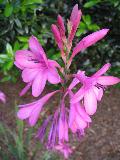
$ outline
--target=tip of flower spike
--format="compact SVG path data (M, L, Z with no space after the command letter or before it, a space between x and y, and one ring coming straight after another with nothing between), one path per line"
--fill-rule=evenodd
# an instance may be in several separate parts
M100 30L103 31L104 34L107 34L109 31L109 29L105 29L107 28Z

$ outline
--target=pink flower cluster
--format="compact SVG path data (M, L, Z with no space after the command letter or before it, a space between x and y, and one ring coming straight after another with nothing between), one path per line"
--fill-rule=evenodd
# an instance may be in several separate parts
M48 149L55 149L63 153L66 159L68 155L72 153L72 147L70 147L70 143L69 133L71 132L76 137L80 138L84 135L86 127L87 129L92 121L91 116L97 111L97 102L100 101L107 86L116 84L120 82L119 78L111 76L103 76L110 67L109 63L105 64L103 67L90 77L86 76L85 71L80 70L75 74L71 74L69 68L71 64L73 59L79 52L84 50L94 44L100 40L108 33L109 29L102 29L89 35L85 37L72 49L72 42L80 22L81 17L82 15L81 10L78 9L78 5L75 5L73 9L71 14L70 19L67 24L68 32L67 37L63 19L59 14L57 20L57 25L52 24L52 31L56 42L60 50L61 54L61 58L63 59L64 67L62 67L55 61L47 58L45 52L36 37L32 36L29 40L29 50L20 50L16 52L15 59L15 64L18 68L22 70L22 77L23 81L27 84L23 90L21 91L20 95L24 95L31 86L32 88L32 95L37 98L43 91L47 82L47 81L52 84L58 84L59 82L60 89L49 93L44 96L38 100L34 102L27 104L23 105L19 105L19 110L17 114L18 118L22 120L28 119L30 126L34 126L37 122L39 118L44 115L40 113L46 114L45 111L44 106L46 103L53 95L58 94L60 95L60 99L57 106L53 106L51 109L52 113L46 116L47 117L43 122L41 126L38 131L37 136L41 141L45 143ZM81 86L77 92L73 92L77 84L81 84ZM48 138L46 142L46 129L48 132ZM69 98L69 104L64 102Z

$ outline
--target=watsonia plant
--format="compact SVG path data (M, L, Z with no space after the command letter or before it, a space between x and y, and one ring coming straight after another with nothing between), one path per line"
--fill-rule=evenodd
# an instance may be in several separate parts
M70 67L73 59L79 52L83 51L100 40L108 33L109 29L102 29L91 34L85 37L72 49L72 43L76 32L79 25L82 14L81 10L78 9L78 5L75 5L73 9L69 20L67 24L67 35L66 32L64 22L61 16L59 14L57 20L57 25L52 24L52 31L56 42L59 48L61 53L61 57L63 61L63 66L60 66L56 61L48 59L45 52L42 47L39 43L36 37L31 36L29 40L29 50L17 50L15 57L15 64L18 68L22 70L22 77L23 81L27 84L20 94L20 95L24 95L32 86L32 95L37 98L43 91L46 85L47 81L52 84L58 84L59 89L51 92L34 102L27 104L19 105L19 110L17 114L18 118L22 120L27 119L30 126L35 126L39 118L40 113L42 113L41 116L45 115L44 106L49 99L54 95L59 94L60 98L57 106L55 105L51 110L50 114L46 115L47 119L43 120L43 123L38 130L37 136L40 140L48 149L57 150L63 153L66 159L72 152L72 139L68 137L71 132L76 138L80 138L85 134L85 129L89 127L92 121L91 116L94 115L97 109L97 102L100 101L107 86L119 83L120 79L116 77L110 76L103 76L110 67L109 63L106 64L99 70L90 77L86 76L85 71L78 70L77 73L72 74L70 71ZM80 84L80 87L76 93L74 90L77 84ZM69 105L65 102L69 98ZM45 134L48 133L48 135Z

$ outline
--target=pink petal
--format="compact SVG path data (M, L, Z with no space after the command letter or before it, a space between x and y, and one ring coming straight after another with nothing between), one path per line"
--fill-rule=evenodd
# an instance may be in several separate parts
M120 82L120 78L115 77L111 76L102 76L98 78L97 83L101 84L102 85L112 85L116 84Z
M98 101L101 101L103 94L103 89L101 88L98 89L97 87L93 87L94 92Z
M53 84L56 84L60 82L60 77L58 73L56 68L50 67L49 68L47 71L48 81Z
M24 107L19 110L17 114L17 117L22 120L23 120L29 117L31 113L34 108L34 105L32 105L28 107Z
M49 60L48 61L49 66L54 67L61 68L59 64L54 60L47 59Z
M24 82L30 82L34 80L38 73L39 73L40 69L37 68L33 69L27 69L27 68L23 70L22 74L22 78Z
M100 76L105 73L106 73L106 71L110 68L111 64L109 63L106 64L93 75L92 77L96 77Z
M83 50L90 46L94 44L98 41L102 39L107 33L109 30L110 29L103 29L98 31L97 31L83 38L76 46L73 50L72 57L73 58L76 54L82 50Z
M22 90L19 95L22 96L29 90L32 84L33 83L28 83Z
M15 66L22 70L25 68L23 67L20 65L19 66L19 62L18 64L15 60L14 64Z
M71 103L76 103L80 101L83 97L85 93L84 87L81 87L78 91L73 97L70 102Z
M64 49L63 48L62 40L60 34L58 27L56 25L52 24L51 29L53 33L55 40L60 50Z
M69 124L68 122L69 126L70 127L75 119L75 114L76 114L74 105L71 103L70 106L69 119Z
M43 106L43 104L38 104L38 106L34 108L34 109L31 113L29 118L29 122L30 126L34 126L36 123L39 117L39 115Z
M69 86L70 91L72 89L79 83L81 82L77 79L79 78L74 78L70 85ZM77 73L78 74L83 74L84 71L79 70Z
M87 127L87 122L84 121L80 116L76 116L76 122L78 126L78 129L83 129Z
M6 97L4 93L0 91L0 100L4 103L6 103Z
M85 111L84 107L82 106L78 103L76 103L76 110L84 121L88 122L92 122L91 118L90 117Z
M90 115L92 115L96 112L97 106L97 101L96 96L93 89L90 89L86 91L84 97L84 104L86 112Z
M38 119L40 113L43 106L51 97L52 96L56 93L60 91L58 90L55 91L47 94L45 96L38 100L34 102L27 104L22 105L18 106L20 107L20 109L17 114L18 118L22 120L29 118L29 122L31 126L34 126L36 123Z
M43 58L44 58L45 62L47 62L47 60L46 55L41 45L35 36L31 36L29 40L29 45L30 49L36 56L36 58L37 56L40 61L42 57Z
M42 92L43 91L46 84L47 76L46 72L44 69L43 71L39 71L39 72L33 82L32 87L32 94L34 97L38 97Z
M36 59L36 56L31 52L27 50L20 50L16 52L15 59L17 63L18 64L20 64L18 65L22 67L22 68L26 67L30 68L34 68L39 67L39 63L34 63L34 61L32 60Z

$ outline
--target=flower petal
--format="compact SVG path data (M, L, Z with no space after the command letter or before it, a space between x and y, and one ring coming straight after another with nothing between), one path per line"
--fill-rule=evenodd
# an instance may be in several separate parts
M85 93L84 87L81 87L78 91L72 98L70 102L71 103L76 103L80 101L83 97Z
M43 106L43 104L41 105L42 104L37 104L39 105L35 107L31 113L29 118L29 122L30 126L34 126L36 123L39 117L39 115Z
M81 82L77 79L79 78L74 78L70 85L69 86L70 91L72 89L79 83ZM78 70L77 75L84 74L84 71Z
M60 77L58 73L56 68L55 67L53 68L54 67L49 67L49 69L47 71L48 81L53 84L56 84L60 82Z
M22 68L26 67L30 68L34 68L39 67L39 63L35 63L34 61L36 58L36 56L31 52L27 50L19 50L16 52L15 59L17 63L17 65L21 66Z
M23 67L20 65L19 66L19 62L18 64L15 60L14 64L15 66L22 70L25 68Z
M27 68L23 70L22 74L22 78L24 82L29 82L33 81L38 73L39 73L40 69L36 68L30 69Z
M6 103L6 97L4 93L0 91L0 100L4 103Z
M29 117L31 113L34 108L34 106L32 105L28 107L19 108L21 109L17 112L17 117L22 120L23 120Z
M96 96L93 89L90 89L86 91L84 97L84 104L86 112L90 115L92 115L96 112L97 106L97 101Z
M105 73L106 73L106 71L110 68L111 64L109 63L106 64L93 75L92 77L96 77L100 76Z
M33 82L32 87L32 94L34 97L38 97L42 92L46 84L47 76L46 71L42 70L44 71L39 71L39 72Z
M88 122L92 122L91 118L90 117L85 111L84 107L79 104L81 103L76 103L76 110L84 121Z
M93 87L94 92L98 101L101 101L103 94L103 89L101 88L98 89L97 87Z
M115 77L111 76L100 76L97 81L97 83L101 84L102 85L113 85L119 83L120 83L120 78Z
M77 124L79 129L83 129L87 127L87 122L84 121L80 116L76 116L76 124Z
M32 84L31 82L27 84L22 90L19 95L22 96L29 90Z
M97 31L83 38L76 46L73 50L72 57L73 58L76 54L82 50L83 50L90 46L94 44L98 41L102 39L107 33L109 30L110 29L103 29L98 31Z
M41 45L35 36L31 36L29 40L29 45L30 49L36 56L36 58L37 56L40 61L43 57L46 63L47 61L46 55Z

